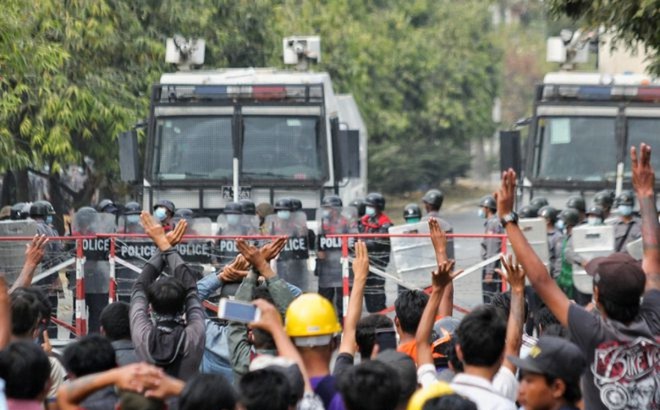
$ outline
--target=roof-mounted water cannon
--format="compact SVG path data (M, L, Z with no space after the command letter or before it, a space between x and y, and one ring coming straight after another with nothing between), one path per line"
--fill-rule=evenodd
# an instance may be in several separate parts
M549 62L556 62L561 64L561 69L569 71L575 69L578 63L587 63L589 54L589 42L593 40L597 37L597 33L592 32L585 34L580 30L573 32L567 29L563 29L558 37L549 37L547 41L547 51L546 60Z
M283 55L284 63L288 65L296 65L297 70L306 71L309 67L309 63L319 63L321 60L320 36L292 36L283 38Z
M166 44L166 54L165 59L167 63L176 64L181 71L187 71L191 70L192 66L199 66L204 63L205 51L205 40L201 39L187 39L180 35L176 35L172 38L168 38Z

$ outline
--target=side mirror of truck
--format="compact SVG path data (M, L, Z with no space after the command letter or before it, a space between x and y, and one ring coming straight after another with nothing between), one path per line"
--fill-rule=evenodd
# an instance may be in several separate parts
M132 130L121 133L118 137L119 149L120 172L121 180L125 182L132 183L138 182L140 178L139 159L137 130Z
M520 175L521 169L521 160L520 131L515 130L513 131L499 131L500 147L500 170L504 171L510 168L514 169L518 175Z
M344 178L360 177L359 130L340 129L338 119L331 119L334 164L334 170L335 180L339 181Z

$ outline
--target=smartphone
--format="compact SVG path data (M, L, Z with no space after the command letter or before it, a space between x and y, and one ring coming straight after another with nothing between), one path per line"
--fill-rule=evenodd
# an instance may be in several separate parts
M219 300L218 318L226 320L244 323L250 323L259 320L261 313L257 307L250 303L223 298Z
M396 350L397 347L396 332L393 328L386 328L382 329L375 329L375 342L379 347L380 352L391 349Z

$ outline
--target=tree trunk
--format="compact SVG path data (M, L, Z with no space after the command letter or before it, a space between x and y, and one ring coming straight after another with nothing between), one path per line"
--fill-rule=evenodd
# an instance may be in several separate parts
M4 174L3 179L2 190L0 202L2 206L7 205L13 205L16 201L15 202L16 194L16 185L14 176L13 171L9 170Z
M29 183L28 169L15 171L16 195L16 202L30 202Z
M62 235L65 231L63 216L69 213L69 207L67 206L67 202L61 188L61 182L59 173L54 173L49 176L48 181L48 186L50 201L56 213L56 216L53 221L56 230Z

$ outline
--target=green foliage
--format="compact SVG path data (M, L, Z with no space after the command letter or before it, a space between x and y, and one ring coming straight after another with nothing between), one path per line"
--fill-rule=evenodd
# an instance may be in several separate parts
M597 29L602 26L614 32L616 38L628 46L635 46L638 42L644 44L652 59L650 70L660 75L660 27L657 23L660 18L660 1L654 0L601 1L585 0L549 0L549 9L556 16L566 16L580 23L588 28Z

